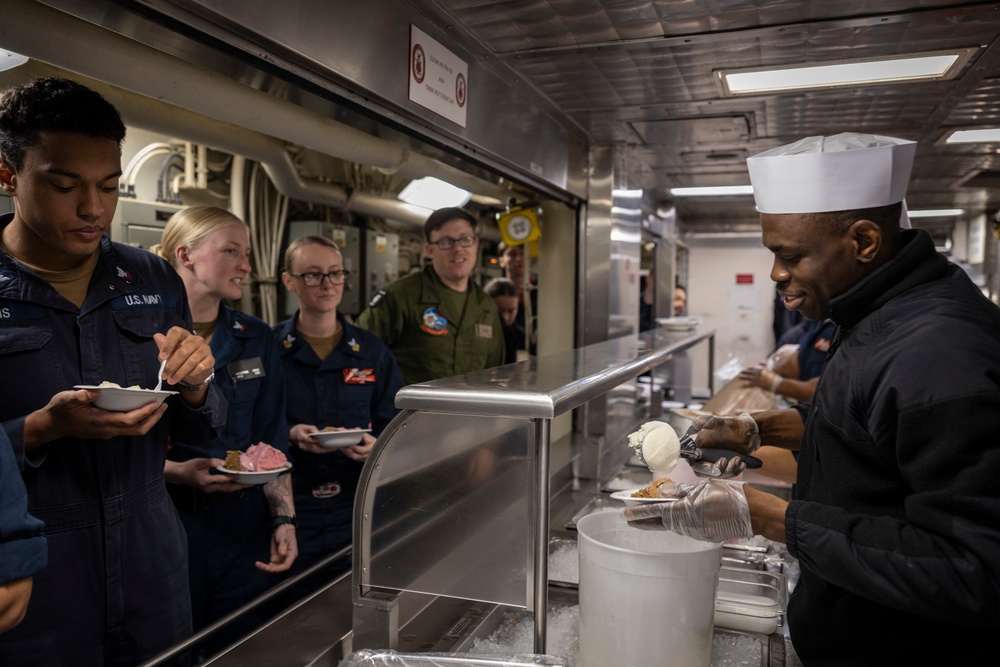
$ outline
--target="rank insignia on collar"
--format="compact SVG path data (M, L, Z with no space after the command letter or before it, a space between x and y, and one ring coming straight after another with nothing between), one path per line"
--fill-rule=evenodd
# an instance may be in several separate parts
M237 330L241 332L245 331L245 325L239 321L234 321L233 325L233 329Z
M295 340L294 334L288 333L286 336L282 343L282 344L285 349L289 349L292 345Z
M353 352L357 352L360 350L360 346L354 338L353 338L346 343Z
M133 277L131 273L119 266L116 266L116 273L117 277L129 283L132 281Z

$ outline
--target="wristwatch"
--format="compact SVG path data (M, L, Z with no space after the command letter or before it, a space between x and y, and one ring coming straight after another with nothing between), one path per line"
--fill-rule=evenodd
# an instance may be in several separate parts
M214 369L207 378L202 382L196 385L192 385L179 381L176 384L179 388L190 391L196 391L205 387L213 381L215 376Z
M290 525L294 528L297 528L298 523L296 517L284 515L273 516L272 525L272 532L282 525Z

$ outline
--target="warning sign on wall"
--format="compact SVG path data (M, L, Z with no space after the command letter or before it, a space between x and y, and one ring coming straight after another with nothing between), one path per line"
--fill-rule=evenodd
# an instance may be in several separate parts
M466 124L466 116L468 96L468 65L445 47L415 26L411 25L410 37L409 86L409 99L414 102L448 119L464 128Z

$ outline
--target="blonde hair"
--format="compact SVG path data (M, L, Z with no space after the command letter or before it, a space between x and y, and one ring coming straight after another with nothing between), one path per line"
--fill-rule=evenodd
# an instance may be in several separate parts
M161 243L151 246L150 251L164 258L176 268L176 251L179 246L195 247L207 235L223 226L235 224L246 226L245 222L227 210L213 206L193 206L179 210L170 217L161 236Z
M299 237L290 242L284 253L284 266L283 271L287 273L291 273L291 267L295 256L302 247L309 245L316 245L328 247L334 249L342 256L340 249L335 242L328 238L314 235Z

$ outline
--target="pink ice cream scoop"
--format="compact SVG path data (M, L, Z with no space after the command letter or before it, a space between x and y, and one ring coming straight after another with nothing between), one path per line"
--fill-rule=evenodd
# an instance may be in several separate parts
M240 455L240 462L245 470L251 472L261 472L278 469L284 466L287 460L284 453L265 443L261 442L248 448L247 451Z

